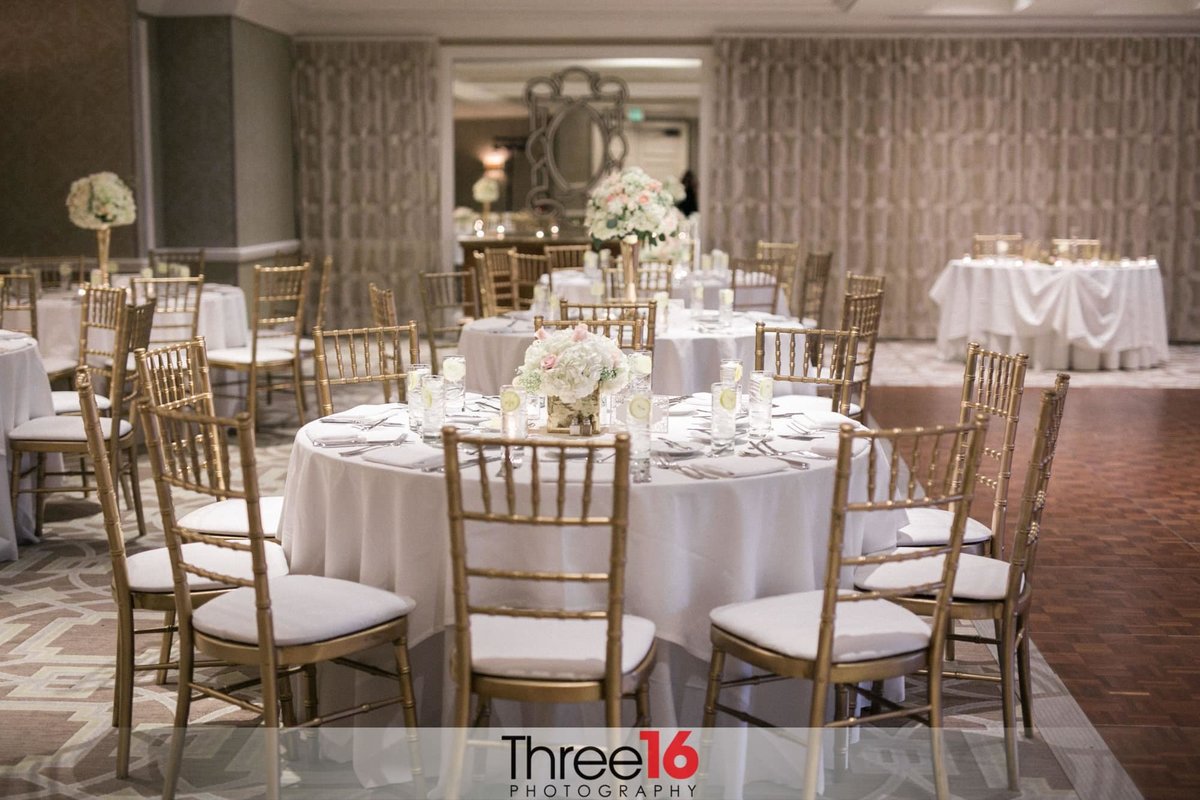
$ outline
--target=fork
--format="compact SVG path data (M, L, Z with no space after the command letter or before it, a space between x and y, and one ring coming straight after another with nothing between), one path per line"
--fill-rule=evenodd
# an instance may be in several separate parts
M653 465L659 468L677 472L687 477L698 480L709 479L714 476L705 475L686 465L675 463L661 457L654 457L652 460Z
M338 452L341 457L350 457L359 455L377 449L403 444L407 437L407 433L390 442L366 445L352 450Z

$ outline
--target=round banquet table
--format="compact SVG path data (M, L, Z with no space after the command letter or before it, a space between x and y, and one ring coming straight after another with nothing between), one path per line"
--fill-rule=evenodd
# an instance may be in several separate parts
M18 543L36 543L32 493L21 496L15 521L10 499L9 470L7 447L7 434L15 427L35 417L50 416L54 414L49 381L39 353L37 342L25 335L8 331L0 331L0 423L3 427L4 436L0 441L0 561L15 560L18 554Z
M661 647L652 692L656 725L699 723L710 646L708 611L725 603L822 588L826 558L835 460L813 459L804 470L769 461L778 472L700 481L661 468L652 469L652 482L630 488L625 611L654 621ZM309 422L296 436L287 473L281 535L293 573L325 575L371 585L415 598L417 606L410 618L409 641L415 646L453 623L445 476L416 468L439 450L413 441L345 458L337 448L315 446L321 436L345 434L346 425ZM535 560L549 558L556 568L588 569L598 554L595 538L570 529L544 528L522 531L518 553L506 535L501 551L531 569ZM446 664L442 636L413 652L422 717L438 723L453 705L440 696ZM890 512L848 515L845 550L856 554L894 546L898 518ZM690 416L670 416L670 438L683 443L703 413L699 410ZM776 414L824 407L816 397L777 397ZM865 455L856 456L850 497L866 493ZM397 410L390 429L377 429L385 441L404 428L404 411ZM487 532L468 531L470 548L488 548ZM603 508L610 490L596 486L593 508ZM469 468L463 472L467 498L479 479ZM734 458L741 464L762 466L765 458ZM822 442L827 448L837 441L832 432ZM793 442L794 447L818 447L816 443ZM528 466L517 477L528 485ZM580 484L568 484L577 498Z
M652 383L655 391L660 394L683 395L708 390L718 378L720 360L728 358L741 358L746 375L753 369L755 322L764 321L771 325L798 325L797 320L755 312L740 312L735 314L732 326L728 328L701 322L694 312L673 310L666 331L660 327L655 338ZM501 386L512 383L517 367L523 363L525 352L532 340L533 323L529 312L512 312L507 316L474 320L463 327L457 352L467 359L466 389L486 394L497 394ZM812 387L804 384L777 384L777 393L812 394Z
M677 268L671 284L670 297L690 303L693 283L700 280L704 287L704 304L707 309L717 309L719 305L719 290L732 286L729 273L710 272L706 273L696 273ZM552 273L553 287L560 299L573 303L589 304L596 302L591 293L592 282L600 278L592 278L579 270L557 270ZM744 290L747 303L761 303L764 307L770 300L767 290L749 288ZM776 311L781 314L787 313L786 302L781 299L777 304Z
M1016 259L963 259L950 261L929 292L940 308L936 343L941 359L962 360L968 341L977 341L992 350L1028 353L1033 369L1131 369L1152 367L1168 360L1168 336L1161 273L1153 258L1115 262L1047 264Z

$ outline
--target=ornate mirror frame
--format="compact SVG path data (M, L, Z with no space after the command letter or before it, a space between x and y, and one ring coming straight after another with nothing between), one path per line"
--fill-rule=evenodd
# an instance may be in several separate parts
M628 148L623 128L628 88L621 78L605 77L580 66L573 66L559 72L527 81L524 96L529 112L530 134L526 144L526 154L531 166L531 188L527 196L527 204L534 213L562 218L570 205L582 206L589 192L604 175L622 166ZM584 183L573 182L563 175L555 159L555 139L562 122L582 107L600 136L601 157L598 165ZM577 96L564 94L564 87L572 78L585 80L589 94Z

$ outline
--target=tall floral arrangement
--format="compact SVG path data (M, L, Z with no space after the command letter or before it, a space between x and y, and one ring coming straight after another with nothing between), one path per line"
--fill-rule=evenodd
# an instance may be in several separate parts
M674 198L664 187L662 182L651 177L637 166L606 176L591 192L586 207L585 224L592 238L599 241L633 238L646 244L663 241L678 229Z
M132 191L117 175L111 172L100 172L78 179L72 183L66 202L71 222L80 228L96 230L132 224L136 221L136 206Z
M621 391L627 383L629 375L626 357L613 339L590 332L586 325L582 323L573 328L561 330L548 334L544 328L538 330L535 340L527 349L524 362L517 370L516 383L529 392L554 397L567 404L574 404L598 392L605 394Z

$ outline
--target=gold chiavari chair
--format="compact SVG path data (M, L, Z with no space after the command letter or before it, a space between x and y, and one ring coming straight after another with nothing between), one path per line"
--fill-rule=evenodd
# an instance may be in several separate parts
M629 480L629 437L619 433L611 444L554 439L536 440L468 436L449 426L442 431L449 513L455 623L451 673L457 687L453 723L460 731L449 770L447 797L458 797L472 695L479 696L475 725L487 721L492 699L561 703L603 702L607 728L621 728L621 700L629 695L636 699L637 726L649 725L649 677L655 658L654 622L624 613L624 598ZM476 528L484 528L492 542L510 543L505 551L526 554L521 542L533 535L531 529L559 528L563 537L608 535L608 550L592 564L541 566L522 557L519 568L512 559L497 560L484 554L500 552L500 548L472 549ZM592 601L567 604L547 598L538 588L566 585L594 588ZM502 448L502 468L497 474L480 454L494 445ZM517 478L515 448L532 476L527 482ZM529 595L518 604L511 597Z
M981 419L967 425L876 431L841 425L823 589L732 603L710 612L713 649L703 726L711 729L718 711L750 724L770 725L761 719L720 702L721 688L759 683L783 677L812 681L804 799L814 799L820 772L824 728L846 729L866 722L912 716L930 724L935 790L939 800L950 798L943 756L942 650L949 625L950 587L954 586L964 526L986 423ZM851 556L843 552L847 514L887 513L895 509L943 506L955 509L954 531L948 546L901 555L892 553ZM842 589L841 577L845 569L896 563L909 564L940 557L938 571L890 590L850 591ZM928 696L922 705L904 708L859 687L862 683L915 674L924 669L928 677ZM722 681L727 654L766 673L752 678ZM850 497L851 461L866 458L867 489L864 497ZM894 601L920 592L933 598L928 621ZM888 711L859 717L851 713L851 698L860 693L889 707ZM826 719L829 689L835 690L833 721Z
M636 275L637 284L636 293L638 300L650 300L660 292L669 292L672 285L674 269L673 263L669 261L639 263ZM609 302L626 302L625 277L623 269L618 266L605 269L605 282L606 296Z
M113 726L118 728L116 778L127 778L129 769L134 679L138 671L164 671L177 668L177 662L169 662L170 650L156 663L135 663L135 640L138 635L167 634L173 629L175 613L174 582L167 548L158 548L127 555L114 485L107 469L96 469L96 489L101 507L112 572L111 587L118 620L113 710ZM88 368L80 367L77 372L76 383L89 457L93 464L105 464L107 459L105 439ZM227 554L202 544L191 544L198 563L210 570L222 569L247 579L253 574L249 554ZM229 588L215 581L204 578L192 582L193 604L199 605ZM285 575L289 568L281 546L274 543L265 543L269 576ZM163 627L135 629L135 614L137 610L165 614Z
M391 326L398 324L398 317L393 290L379 287L373 281L369 286L369 296L373 323L376 327Z
M24 333L35 339L38 339L37 318L37 285L35 277L31 274L14 272L0 276L0 328L12 331ZM72 364L67 370L74 369Z
M1004 533L1007 521L1008 493L1028 359L1026 354L1011 355L985 350L977 342L968 344L960 404L959 419L963 424L979 413L988 417L992 434L1001 433L994 447L986 441L983 450L984 463L977 475L976 495L987 492L992 498L992 509L988 525L969 516L964 533L964 547L987 549L995 559L1004 555ZM900 546L942 546L948 541L951 515L936 509L921 509L910 512L906 524L898 531L897 540Z
M474 274L469 271L421 273L420 284L425 327L430 346L431 364L435 370L440 369L440 360L437 353L439 344L456 348L461 334L462 326L472 320L477 314L474 305L477 296L474 286Z
M948 613L952 620L992 620L996 626L995 637L958 633L952 627L947 634L949 641L969 641L997 646L1000 676L957 671L943 673L949 677L999 682L1001 686L1008 784L1009 790L1018 791L1019 774L1016 735L1014 690L1019 688L1025 736L1033 736L1032 687L1030 676L1028 619L1034 585L1033 575L1048 484L1069 383L1068 375L1058 374L1055 387L1044 391L1015 533L1012 561L965 553L961 554ZM924 583L941 569L937 559L861 566L855 572L855 585L865 591L887 591L897 587ZM896 599L900 604L917 613L929 616L934 610L934 600L924 596ZM898 548L893 552L899 556L921 551L917 548Z
M855 380L856 360L859 349L859 331L855 328L844 330L827 330L788 326L769 326L759 321L755 329L755 370L771 372L775 381L813 385L819 387L831 387L831 410L849 417L851 390ZM772 338L770 362L767 357L767 336Z
M772 242L760 240L756 243L755 258L761 260L776 260L784 266L780 278L787 281L790 288L790 295L787 299L789 311L802 320L802 316L796 311L804 285L804 267L800 259L800 242Z
M591 304L560 301L560 319L578 321L624 319L641 319L645 321L643 344L642 350L653 354L655 344L656 312L656 303L649 301L628 302L618 301Z
M886 276L878 275L861 275L853 273L847 273L845 291L845 295L856 296L884 293Z
M14 271L35 276L37 286L41 291L50 290L68 290L74 285L82 285L88 282L87 256L51 257L25 257Z
M141 303L153 298L156 304L156 314L149 341L152 345L189 341L197 335L200 304L204 283L202 276L183 278L153 278L133 277L132 284L134 303ZM130 370L135 369L131 363Z
M316 343L315 362L316 378L319 407L323 416L334 413L331 386L359 385L381 384L385 403L391 402L393 384L399 402L406 402L405 392L407 371L402 355L407 348L409 366L420 361L418 325L414 320L404 325L323 331L320 327L313 332Z
M858 370L855 387L858 397L857 403L852 402L850 416L866 423L867 411L884 297L883 291L866 294L853 294L848 290L844 296L841 329L858 328L860 335L857 362ZM848 275L847 286L860 284L852 283L858 276ZM878 284L882 287L882 277Z
M1023 234L975 234L973 238L971 252L972 257L1002 256L1006 255L1015 257L1019 257L1023 254L1024 240Z
M296 266L280 267L255 266L252 290L250 345L209 351L208 358L211 368L228 370L245 377L247 409L252 419L257 419L257 395L260 390L259 377L267 377L267 392L274 390L273 377L290 374L290 390L294 393L300 425L305 421L305 400L299 343L302 334L309 268L309 263Z
M739 311L756 310L775 313L780 298L789 299L789 289L786 280L787 269L784 262L772 259L759 259L737 258L731 260L731 285L734 295L734 309Z
M591 246L586 244L578 245L546 245L543 252L548 259L550 270L567 269L582 269L584 265L584 257L586 253L591 251Z
M534 289L541 281L542 276L549 275L550 271L547 256L519 252L516 248L508 250L514 301L517 309L522 310L529 309L532 304Z
M829 252L810 252L806 257L803 268L803 283L794 296L793 314L806 323L819 327L823 326L824 300L832 266L833 255Z
M137 443L133 423L125 417L137 395L137 381L127 381L127 357L131 347L145 347L145 341L133 341L133 332L147 332L150 324L134 319L154 316L154 301L135 307L126 306L126 290L89 286L84 296L83 317L79 367L90 367L92 376L104 379L109 391L109 415L100 423L108 442L107 467L115 482L123 476L129 479L127 499L134 507L140 536L146 533L137 468ZM31 419L9 431L8 451L10 462L10 499L15 513L20 493L33 493L36 499L36 530L41 534L46 496L53 493L74 492L81 489L46 481L50 478L81 476L86 491L86 470L52 473L47 471L46 457L53 453L82 459L88 452L83 420L80 416L65 414ZM23 457L31 453L36 459L34 487L21 487ZM127 394L127 382L132 388Z
M590 332L613 339L619 348L627 352L644 352L652 355L652 351L646 345L645 337L646 319L637 317L609 319L559 320L547 320L537 315L534 319L534 331L544 328L550 331L571 329L580 324L585 325Z
M479 294L479 304L482 317L492 317L504 312L515 310L517 300L508 250L500 248L489 248L483 251L474 251L477 279L476 283Z
M179 676L173 736L164 776L163 797L169 800L175 795L193 696L221 700L262 715L265 732L266 775L263 795L274 800L280 793L279 728L298 726L290 689L290 675L301 671L305 678L307 719L299 726L310 727L399 703L403 707L418 794L424 796L424 782L417 747L415 705L407 643L407 617L416 605L410 598L348 581L311 575L269 575L268 548L260 516L253 418L246 412L229 419L156 406L145 400L140 404L172 571L180 641ZM316 664L333 661L375 674L390 674L350 660L351 656L380 645L391 645L395 654L398 695L317 716ZM246 539L208 535L183 526L175 515L174 491L190 492L215 498L232 497L243 502L250 529ZM258 670L262 701L256 703L196 679L195 653ZM217 478L222 428L235 428L242 479L240 490ZM235 569L206 566L196 557L194 544L220 549L229 558L251 558L252 575L237 574ZM193 597L192 581L207 579L237 587L197 605ZM164 448L164 439L177 447Z
M206 267L206 257L204 248L197 249L153 249L149 251L150 266L155 272L155 276L178 277L204 277ZM168 274L171 265L186 268L189 273L185 276Z

